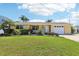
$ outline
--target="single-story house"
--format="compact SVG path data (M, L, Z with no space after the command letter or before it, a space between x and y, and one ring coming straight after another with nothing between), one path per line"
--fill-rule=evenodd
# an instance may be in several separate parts
M18 22L16 24L19 28L30 29L34 31L36 31L40 30L44 32L45 33L51 32L61 34L71 34L71 25L68 23L58 22L60 23L52 22L54 23L50 22L20 22L22 23Z
M74 33L79 33L79 26L74 26L74 31L75 29Z

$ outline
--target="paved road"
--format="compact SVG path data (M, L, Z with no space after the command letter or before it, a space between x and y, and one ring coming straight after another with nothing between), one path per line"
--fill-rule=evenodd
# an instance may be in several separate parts
M79 34L74 34L76 35L61 35L59 36L64 37L74 41L79 42Z

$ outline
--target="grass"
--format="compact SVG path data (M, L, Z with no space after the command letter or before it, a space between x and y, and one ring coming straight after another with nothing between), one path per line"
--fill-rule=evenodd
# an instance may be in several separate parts
M72 41L68 39L66 39L62 37L57 37L53 36L55 37L51 36L11 36L9 37L0 37L0 55L3 56L79 56L79 43L77 42Z

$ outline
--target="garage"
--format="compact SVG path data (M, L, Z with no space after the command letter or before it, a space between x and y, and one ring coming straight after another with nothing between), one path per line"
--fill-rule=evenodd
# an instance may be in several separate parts
M54 28L53 32L59 34L64 34L64 26L54 26L53 30Z

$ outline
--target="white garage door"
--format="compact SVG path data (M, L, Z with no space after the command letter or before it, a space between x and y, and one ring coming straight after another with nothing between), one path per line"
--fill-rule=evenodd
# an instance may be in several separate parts
M54 29L54 31L52 32L60 34L64 34L64 27L62 26L55 26Z

